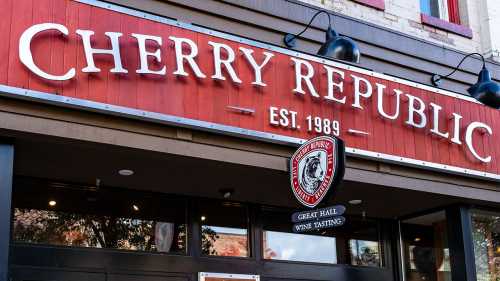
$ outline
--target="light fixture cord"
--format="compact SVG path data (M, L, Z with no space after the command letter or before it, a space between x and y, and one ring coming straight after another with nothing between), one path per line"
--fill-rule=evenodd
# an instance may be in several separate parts
M439 75L439 80L441 80L441 78L445 78L450 76L456 72L459 68L462 63L469 57L473 55L477 55L481 57L483 64L482 68L484 69L485 67L485 59L483 55L479 53L471 53L467 55L466 55L455 68L452 72L447 75L441 76L443 75Z
M310 26L315 18L319 15L319 14L324 13L328 16L329 22L329 23L328 27L331 28L331 16L328 12L320 10L312 17L310 21L304 29L299 33L293 36L293 38L296 38L303 34Z

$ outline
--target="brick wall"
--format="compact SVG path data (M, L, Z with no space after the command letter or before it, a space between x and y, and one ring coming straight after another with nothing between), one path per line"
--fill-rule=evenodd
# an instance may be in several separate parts
M496 0L483 0L479 1L480 9L479 17L480 25L481 39L482 53L500 62L500 1Z
M466 26L472 30L472 38L468 38L464 36L455 34L429 25L422 24L420 13L420 0L385 0L385 10L379 10L356 2L351 0L301 0L304 2L356 18L368 22L375 24L448 47L466 52L481 52L489 57L493 56L495 60L499 60L500 40L500 0L461 0L460 5L460 13L462 25Z

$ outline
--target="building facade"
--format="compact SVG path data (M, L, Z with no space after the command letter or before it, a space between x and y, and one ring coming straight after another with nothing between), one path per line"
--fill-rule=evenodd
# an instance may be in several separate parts
M266 281L309 280L494 281L500 274L500 145L496 142L500 127L500 111L477 101L466 90L477 81L484 57L494 82L500 80L499 36L495 16L500 6L495 0L312 0L240 1L218 0L193 1L113 0L3 0L0 12L0 146L0 281L158 280L173 281L261 280ZM290 159L298 147L310 139L324 134L344 139L346 156L344 180L321 206L345 205L345 225L301 234L293 233L292 213L307 209L293 195L290 179ZM324 43L329 17L335 31L355 41L362 54L358 64L315 55ZM284 35L300 33L318 11L322 11L291 48L284 45ZM464 60L459 69L436 86L431 83L432 74L448 75L468 53L480 53ZM315 166L312 177L322 177L325 171Z

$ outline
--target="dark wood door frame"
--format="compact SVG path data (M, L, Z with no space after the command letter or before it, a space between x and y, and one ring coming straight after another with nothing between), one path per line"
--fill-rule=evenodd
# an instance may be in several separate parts
M475 263L475 259L472 232L472 226L470 210L470 206L454 206L446 209L446 214L448 222L448 241L450 252L450 261L452 273L452 280L461 281L477 281Z
M5 281L9 280L9 250L11 231L10 232L11 220L12 183L13 173L14 147L11 143L0 142L0 281Z

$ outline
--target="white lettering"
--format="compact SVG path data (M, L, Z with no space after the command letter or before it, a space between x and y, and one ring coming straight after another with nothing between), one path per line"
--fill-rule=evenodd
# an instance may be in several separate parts
M394 88L394 92L396 96L396 106L395 113L392 115L387 114L384 110L383 103L383 96L384 90L387 86L377 83L376 82L377 90L377 109L379 114L383 116L383 117L391 120L395 120L399 117L400 109L400 103L402 91Z
M237 83L242 83L242 81L238 78L232 65L231 64L235 59L235 54L231 47L225 44L217 43L209 41L208 44L213 46L214 60L215 74L211 76L214 79L223 80L227 80L222 74L222 65L224 65L232 80ZM227 58L222 60L221 53L221 49L224 49L227 54Z
M68 34L68 29L64 25L52 23L45 23L41 24L34 25L24 31L20 38L19 43L19 57L21 62L30 70L35 74L43 78L50 80L62 81L72 79L75 75L75 68L71 68L66 74L58 76L47 73L40 69L34 62L31 50L31 42L34 36L39 33L43 31L52 30L56 30L65 35L66 37Z
M167 38L175 42L174 43L176 62L177 69L172 73L175 75L188 76L188 74L184 68L184 61L186 61L189 65L195 74L199 78L205 78L207 75L203 74L194 59L198 54L198 48L196 44L191 40L187 38L182 38L171 36ZM183 44L187 44L190 48L190 54L183 54Z
M269 112L270 120L270 124L278 126L279 125L279 121L277 119L278 115L277 110L278 112L278 108L274 107L270 107Z
M448 138L449 137L449 133L448 132L444 133L439 131L439 111L442 110L442 107L438 105L431 102L430 105L433 109L433 122L432 127L430 131L435 134L444 138Z
M283 108L279 110L280 114L280 122L279 120L280 125L284 127L288 127L289 123L288 114L288 110Z
M165 75L166 71L166 65L161 70L155 71L149 69L148 60L148 56L153 57L157 62L161 62L161 53L158 47L155 52L148 52L146 49L146 41L148 40L156 42L158 46L162 46L162 38L160 37L133 33L130 35L137 39L139 51L140 65L140 69L136 70L136 73L145 74L152 74Z
M453 139L452 137L451 142L458 144L462 144L459 137L460 137L460 121L463 117L462 116L455 113L451 113L453 114L454 124Z
M344 97L340 99L337 99L334 95L334 87L337 87L339 90L339 92L343 92L343 88L344 72L334 68L324 65L323 66L327 72L327 77L328 85L327 96L324 96L324 99L331 101L334 101L340 103L345 104L346 100L346 96L342 96ZM334 82L334 74L337 74L341 77L341 81L337 83Z
M467 146L475 158L476 158L482 162L486 163L490 162L492 158L491 156L483 157L480 156L475 149L473 145L473 134L475 129L481 128L485 129L488 134L492 136L492 129L487 125L483 123L479 122L471 122L467 127L465 135L465 141Z
M299 93L305 95L305 91L302 88L302 80L304 80L309 91L312 96L318 98L320 97L316 91L311 81L311 79L314 75L314 69L312 65L307 61L298 59L291 57L291 60L293 60L295 64L295 74L296 86L294 90L293 88L293 92ZM307 72L306 74L302 74L302 65L306 66Z
M354 102L351 107L362 109L364 108L360 105L360 97L369 98L372 94L372 87L369 81L368 80L351 74L351 76L354 80ZM361 82L363 82L365 86L365 91L361 93Z
M98 49L92 48L91 43L90 37L94 34L94 31L87 30L83 30L77 29L76 33L81 36L84 48L87 63L87 67L83 68L82 71L87 73L96 72L100 72L100 69L95 66L94 59L94 54L105 54L112 55L114 60L114 67L109 71L112 73L128 73L128 71L122 67L120 52L119 41L119 37L121 37L123 33L115 32L105 32L104 34L110 39L111 45L111 49Z
M419 98L411 95L405 94L408 98L408 107L409 105L408 114L408 119L405 123L414 127L419 128L423 128L426 126L427 122L427 118L425 114L424 113L425 109L425 105L423 101ZM421 118L420 122L419 124L415 123L415 113L417 113ZM416 108L415 105L415 101L417 101L420 107Z
M262 87L267 86L262 80L262 69L270 60L274 55L274 54L267 52L263 52L264 56L265 56L263 61L259 66L252 55L254 51L251 49L240 47L240 51L242 51L245 57L252 67L254 71L254 75L255 79L252 83L253 85L264 86Z

